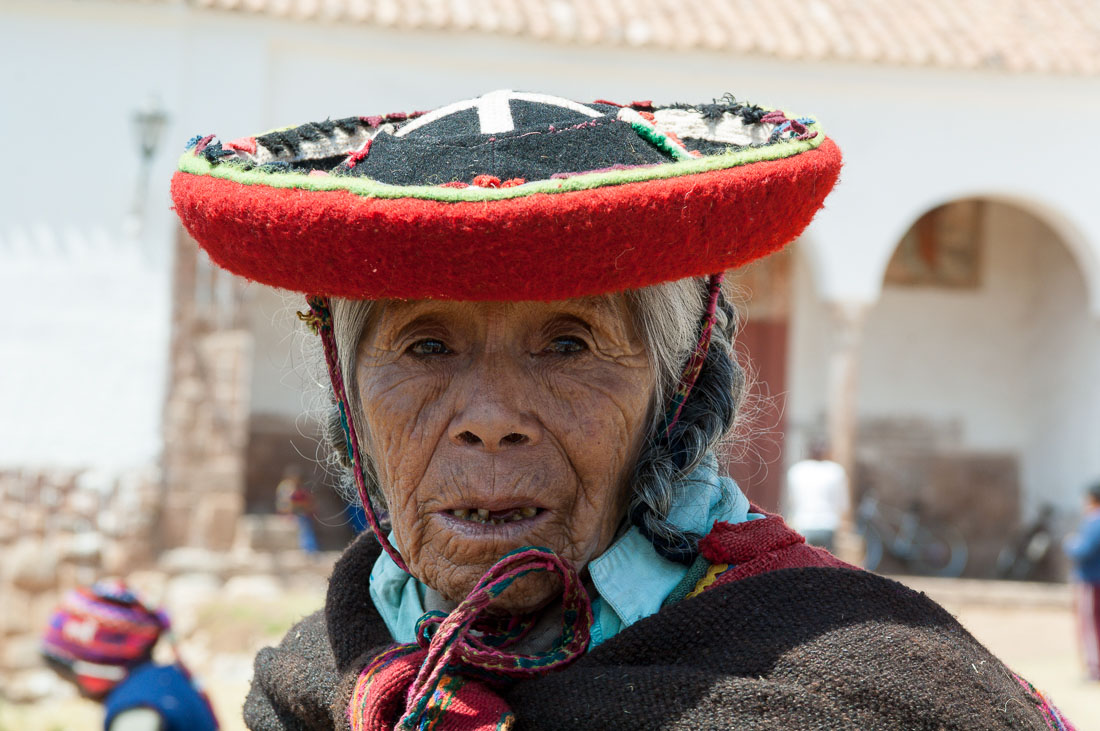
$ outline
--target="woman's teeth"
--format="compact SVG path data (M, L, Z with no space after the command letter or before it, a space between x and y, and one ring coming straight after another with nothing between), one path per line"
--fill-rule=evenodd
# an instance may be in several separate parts
M452 515L462 520L486 524L499 525L510 522L515 522L534 517L539 509L532 507L524 507L522 508L499 511L491 511L487 509L457 509L450 511Z

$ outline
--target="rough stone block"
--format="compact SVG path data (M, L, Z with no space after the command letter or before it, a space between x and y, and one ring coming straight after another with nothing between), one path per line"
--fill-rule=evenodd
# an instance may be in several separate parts
M299 544L297 523L289 516L281 515L244 515L238 525L238 544L245 546L248 550L260 552L291 550L297 549Z
M14 635L33 631L31 607L31 595L8 584L0 587L0 637Z
M39 668L43 666L43 661L39 650L40 644L38 636L33 633L20 635L6 638L0 652L0 667L9 672Z
M71 696L66 687L67 683L59 675L49 668L40 667L29 670L12 674L3 685L2 694L9 701L15 703L35 703L54 698Z
M279 580L272 575L252 574L232 577L227 581L223 590L223 597L232 600L245 600L276 601L283 594L283 588Z
M198 530L197 542L211 549L223 551L228 550L233 546L237 523L243 511L243 496L239 489L229 493L203 495L195 509L195 519Z
M0 572L6 583L32 593L50 590L56 586L59 561L59 552L55 546L48 542L33 538L23 538L4 551L0 561L2 568Z
M220 553L203 547L186 546L172 549L162 553L158 562L158 567L172 575L189 574L206 574L220 576L226 565L226 557Z

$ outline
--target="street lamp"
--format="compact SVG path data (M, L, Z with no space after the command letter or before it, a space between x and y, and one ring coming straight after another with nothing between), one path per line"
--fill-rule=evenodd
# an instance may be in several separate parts
M163 130L168 121L168 117L161 107L158 96L151 96L141 108L133 114L133 122L139 142L143 163L148 164L154 155Z
M167 114L162 108L158 96L152 95L131 117L138 144L140 156L137 187L132 208L127 223L128 232L136 238L141 231L145 213L147 196L152 164L162 133L169 119Z

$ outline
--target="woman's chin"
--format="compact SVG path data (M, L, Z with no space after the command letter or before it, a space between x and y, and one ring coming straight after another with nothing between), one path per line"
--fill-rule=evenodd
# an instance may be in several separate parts
M542 573L520 577L490 604L489 612L519 615L532 614L542 609L560 596L562 589L561 580L555 575Z
M534 613L546 606L561 594L562 584L558 576L546 573L536 573L519 577L498 597L491 602L488 611L492 613L521 615ZM482 567L472 568L473 572L460 581L441 588L433 587L449 600L458 603L465 599L477 583L495 562L491 562Z

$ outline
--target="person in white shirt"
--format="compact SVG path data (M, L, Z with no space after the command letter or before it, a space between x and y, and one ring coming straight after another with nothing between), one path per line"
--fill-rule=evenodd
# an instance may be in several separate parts
M792 465L787 474L784 515L788 524L805 537L808 543L833 551L836 532L849 505L848 478L842 465L827 458L828 450L824 442L816 442L809 448L809 457Z

